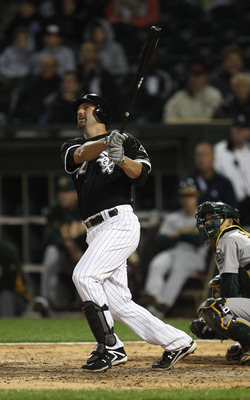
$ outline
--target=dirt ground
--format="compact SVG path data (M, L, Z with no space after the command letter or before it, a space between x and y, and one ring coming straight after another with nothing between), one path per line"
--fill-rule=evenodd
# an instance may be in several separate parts
M83 371L80 367L93 349L93 344L55 344L49 345L45 344L33 345L0 345L0 389L73 389L77 390L84 389L105 389L109 390L144 389L173 389L177 388L190 389L250 387L249 375L250 371L250 366L242 366L236 363L232 364L225 360L225 354L226 350L232 342L202 341L197 341L197 350L191 355L181 360L169 371L153 371L151 365L154 361L160 358L162 353L161 348L145 343L126 343L125 348L128 355L128 362L114 367L105 372L91 373Z

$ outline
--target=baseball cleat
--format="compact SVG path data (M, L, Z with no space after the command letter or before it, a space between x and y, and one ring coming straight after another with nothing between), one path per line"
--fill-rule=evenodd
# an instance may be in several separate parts
M102 357L92 362L87 361L87 363L82 365L81 369L92 372L99 372L103 371L112 367L112 365L106 357Z
M240 364L243 365L250 365L250 351L247 352L246 351L240 359Z
M125 351L123 347L113 350L109 349L106 350L105 354L109 359L112 365L113 366L118 365L127 361L127 356Z
M178 361L194 352L195 351L197 347L196 342L192 341L189 346L188 346L181 350L173 351L165 351L162 356L161 360L157 361L153 363L152 368L156 370L167 370L172 368Z
M227 349L226 356L226 360L229 361L237 361L241 360L241 359L243 355L243 350L241 345L239 344L241 343L237 343L232 345Z
M127 356L125 351L123 347L114 350L108 349L103 350L103 345L101 344L97 344L97 345L89 357L86 364L84 364L81 368L86 371L94 372L98 372L103 371L112 367L119 364L124 363L127 361Z

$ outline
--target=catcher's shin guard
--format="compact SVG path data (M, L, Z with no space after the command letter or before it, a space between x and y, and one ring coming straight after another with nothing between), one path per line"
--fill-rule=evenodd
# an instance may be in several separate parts
M220 298L215 300L214 298L209 298L200 305L199 312L201 317L203 317L208 326L212 329L217 332L219 336L222 340L230 338L241 343L242 346L250 346L250 326L249 322L245 320L238 317L233 316L232 312L226 304L228 299L224 298Z
M114 333L113 327L109 328L103 311L108 310L107 304L101 307L91 301L85 301L83 304L82 310L88 322L93 334L96 339L98 343L103 343L109 346L115 346L116 340Z
M243 350L241 345L239 344L241 343L234 343L227 349L226 356L226 360L229 361L238 361L242 358L243 354Z

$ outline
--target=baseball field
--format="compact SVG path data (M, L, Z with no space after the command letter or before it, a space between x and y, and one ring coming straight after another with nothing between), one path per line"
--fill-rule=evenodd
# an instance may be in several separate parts
M115 324L115 330L125 343L125 347L128 357L128 362L110 369L105 372L91 373L84 372L80 367L86 360L93 349L95 342L86 321L80 317L72 319L61 319L57 318L43 319L0 319L0 399L12 400L61 399L69 400L82 399L94 400L109 399L149 400L166 399L176 400L183 399L244 400L250 398L250 366L243 366L227 362L225 358L225 351L232 342L228 341L197 341L198 348L195 353L177 363L171 370L157 372L151 369L152 362L161 357L162 349L158 347L143 342L128 328L121 324ZM190 334L188 320L166 320L167 323L184 330Z

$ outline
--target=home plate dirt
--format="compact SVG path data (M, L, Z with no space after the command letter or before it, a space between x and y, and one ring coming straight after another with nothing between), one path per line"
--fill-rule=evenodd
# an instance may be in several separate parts
M96 390L94 389L120 390L133 389L137 390L150 389L177 389L234 388L250 387L250 366L242 366L236 363L230 363L225 360L226 349L233 343L229 341L221 342L217 341L197 341L197 350L191 355L178 362L170 371L155 371L150 367L154 361L161 358L161 348L145 343L126 343L125 347L128 357L127 363L112 368L104 372L85 372L80 367L87 359L95 344L49 344L27 345L23 344L15 345L0 345L0 389L73 389L78 390L83 389Z

